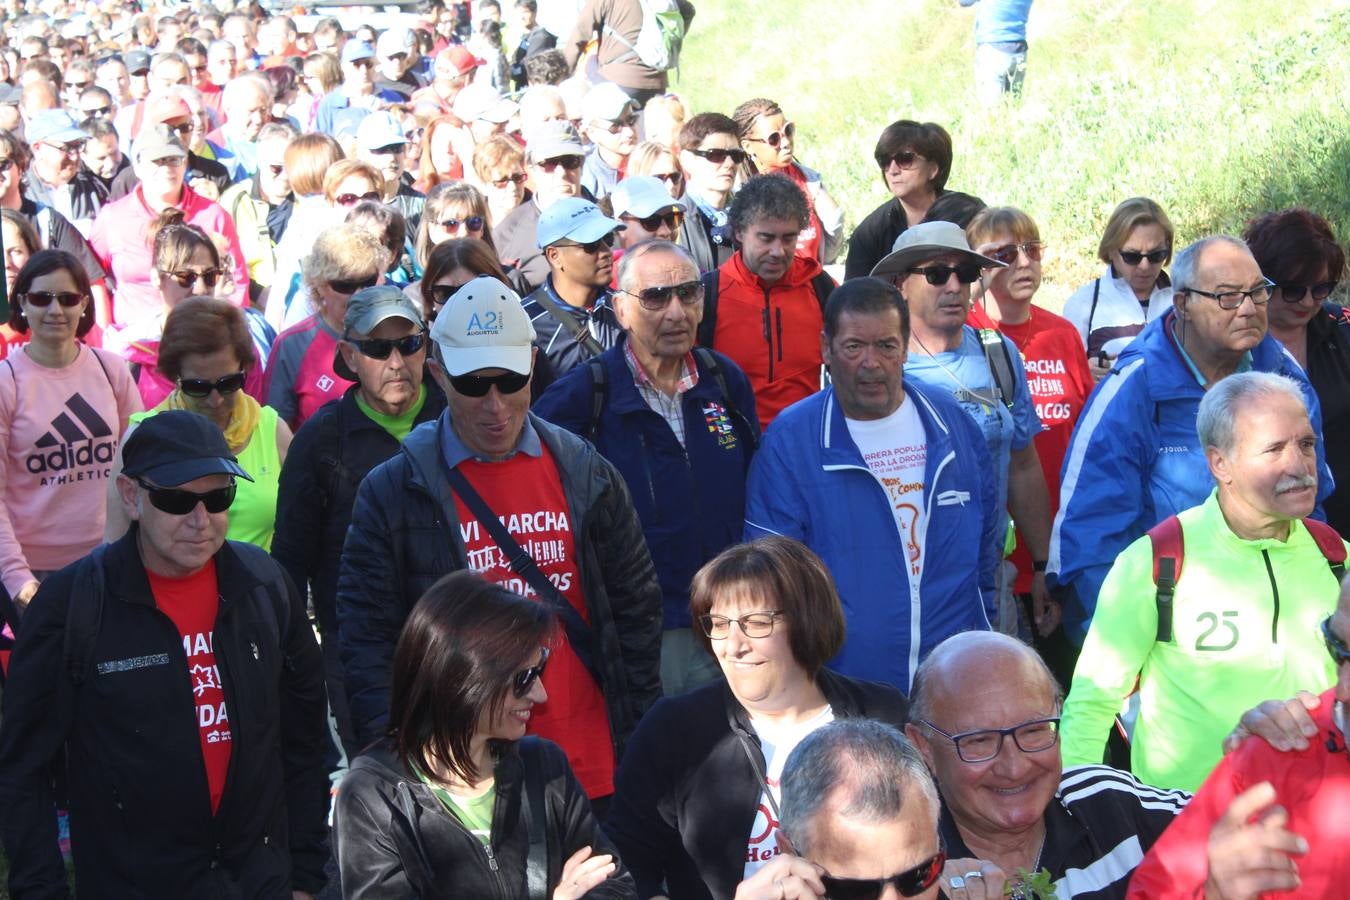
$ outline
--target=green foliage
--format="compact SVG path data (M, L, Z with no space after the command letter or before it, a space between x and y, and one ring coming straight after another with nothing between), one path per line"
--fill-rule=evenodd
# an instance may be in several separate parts
M854 0L834 5L805 0L722 0L701 4L682 57L683 79L673 86L696 110L730 110L755 95L774 98L799 125L798 156L823 173L827 187L846 209L850 229L888 196L870 156L876 137L886 124L901 117L940 122L952 133L956 154L949 187L976 194L989 203L1020 206L1036 219L1049 246L1042 302L1057 306L1074 287L1099 273L1095 249L1105 220L1116 203L1135 194L1153 197L1170 212L1181 244L1215 231L1237 232L1253 214L1300 203L1329 217L1343 239L1350 235L1350 137L1344 137L1345 86L1350 83L1350 11L1307 0L1227 0L1041 2L1031 8L1027 86L1022 102L988 112L975 105L972 78L974 12L948 0Z
M1014 877L1005 884L1004 896L1018 900L1058 900L1055 886L1049 871L1043 868L1033 874L1024 868L1018 867Z

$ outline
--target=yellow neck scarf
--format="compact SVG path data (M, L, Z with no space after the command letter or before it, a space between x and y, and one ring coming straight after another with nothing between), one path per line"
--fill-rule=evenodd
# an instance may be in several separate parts
M232 453L238 455L247 445L258 425L261 407L258 402L244 391L240 390L236 393L228 427L223 432ZM168 410L182 410L195 411L179 388L175 388L153 411L157 413Z

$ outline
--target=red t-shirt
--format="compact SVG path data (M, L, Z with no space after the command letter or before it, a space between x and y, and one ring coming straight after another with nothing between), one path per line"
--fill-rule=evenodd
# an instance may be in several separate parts
M967 322L977 328L995 327L1018 347L1025 367L1029 392L1044 430L1034 439L1048 488L1051 515L1055 515L1059 504L1061 468L1077 421L1095 384L1088 366L1085 349L1077 329L1068 320L1032 304L1028 321L1015 325L991 321L978 305L973 306ZM1019 593L1029 593L1032 577L1032 560L1020 541L1012 559L1019 572L1014 589Z
M504 522L510 533L589 625L589 616L582 590L573 527L566 498L554 459L545 446L538 459L521 452L502 462L463 461L458 468ZM560 744L587 795L594 798L612 795L615 764L607 708L598 683L569 646L565 633L559 627L543 682L549 700L534 708L528 731ZM524 596L535 597L534 591L510 568L503 553L467 507L456 497L460 526L470 569Z
M213 648L213 631L219 605L219 596L215 565L213 560L197 572L182 579L165 577L150 571L146 572L157 607L173 620L182 638L194 696L202 752L210 793L213 814L218 810L230 759L232 737L225 702L225 696Z

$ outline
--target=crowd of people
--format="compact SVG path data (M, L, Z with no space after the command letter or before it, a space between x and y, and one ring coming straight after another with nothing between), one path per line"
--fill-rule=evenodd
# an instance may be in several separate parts
M958 152L940 123L881 122L872 153L886 199L851 229L792 118L793 98L750 97L731 110L696 110L669 87L696 10L682 0L422 0L415 13L366 21L265 11L259 3L151 7L5 0L0 62L0 227L9 315L0 330L0 821L11 896L167 897L892 898L1336 897L1349 875L1342 812L1350 798L1350 588L1343 592L1350 504L1350 313L1335 300L1347 261L1330 222L1307 208L1264 211L1239 235L1178 235L1162 203L1124 197L1100 234L1101 275L1064 299L1040 297L1047 247L1031 214L947 187ZM984 103L1018 102L1025 50L1026 0L960 0L981 5L976 70Z

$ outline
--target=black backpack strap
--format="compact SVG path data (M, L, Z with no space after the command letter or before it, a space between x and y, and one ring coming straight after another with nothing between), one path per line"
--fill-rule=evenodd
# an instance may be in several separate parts
M758 448L760 436L749 420L737 406L731 392L723 370L713 351L704 346L696 346L692 349L697 363L705 368L717 384L725 406L733 421L739 422L742 426L752 452Z
M100 630L105 592L103 558L109 545L104 544L97 547L79 563L76 569L70 595L67 599L66 627L63 642L63 658L66 670L73 685L80 686L88 677L94 653L94 645Z
M978 330L980 341L989 368L1002 402L1011 410L1014 405L1016 378L1011 356L1007 348L1007 344L1000 332L993 329L983 328Z
M703 315L697 330L696 338L698 344L707 347L712 347L716 330L720 269L715 268L702 275L700 279L704 288Z
M832 277L827 272L823 271L812 278L811 283L819 304L823 319L828 301L836 285Z
M571 312L562 308L548 293L547 284L532 296L560 325L574 341L585 349L590 356L598 356L603 353L604 349L592 334L580 324Z
M1085 330L1085 344L1090 343L1092 331L1092 324L1095 317L1095 312L1098 305L1101 282L1101 278L1097 278L1094 282L1089 314Z
M1156 600L1158 625L1156 639L1160 643L1172 642L1173 637L1173 600L1177 583L1181 576L1184 559L1184 537L1179 519L1175 516L1170 516L1148 531L1153 553L1153 575L1156 587Z
M591 443L595 444L604 408L608 398L608 391L607 372L604 363L597 358L591 358L587 363L591 379L592 389L592 410L586 436Z
M521 812L529 839L529 846L526 862L526 895L529 900L548 900L549 892L547 825L541 755L541 745L538 737L528 736L519 741L519 752L524 773Z

